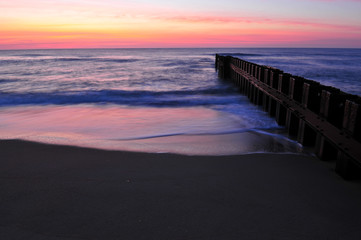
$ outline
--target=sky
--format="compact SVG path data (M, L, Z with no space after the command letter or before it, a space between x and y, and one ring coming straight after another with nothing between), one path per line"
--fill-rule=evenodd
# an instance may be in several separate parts
M0 49L35 49L58 48L123 48L174 47L332 47L361 48L361 0L209 0L66 0L0 0Z

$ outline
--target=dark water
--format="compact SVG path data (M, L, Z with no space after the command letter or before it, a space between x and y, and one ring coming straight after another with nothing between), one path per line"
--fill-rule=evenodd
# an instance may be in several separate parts
M361 50L357 49L97 49L83 50L34 50L0 51L0 138L19 138L46 142L116 149L137 150L156 152L175 152L189 154L235 154L253 152L302 152L297 144L286 138L281 128L261 110L249 103L247 98L239 94L233 85L218 78L214 68L215 53L229 54L261 64L273 66L293 74L319 81L327 85L331 85L353 94L361 94Z
M249 61L263 65L266 65L278 68L286 72L320 82L324 85L333 86L340 89L345 92L361 96L361 49L243 49L238 54L231 50L229 54Z

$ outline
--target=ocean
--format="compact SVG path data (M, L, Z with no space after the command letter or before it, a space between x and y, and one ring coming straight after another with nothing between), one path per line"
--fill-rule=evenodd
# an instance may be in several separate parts
M305 149L287 136L284 128L277 125L277 123L258 107L250 103L233 84L218 78L214 65L216 53L231 55L253 62L278 68L284 71L339 88L348 93L361 95L361 49L282 49L239 48L235 49L80 49L58 50L0 50L0 139L21 139L49 143L91 147L112 150L143 151L161 153L166 152L193 155L222 155L245 154L257 152L292 153L301 154L306 153Z

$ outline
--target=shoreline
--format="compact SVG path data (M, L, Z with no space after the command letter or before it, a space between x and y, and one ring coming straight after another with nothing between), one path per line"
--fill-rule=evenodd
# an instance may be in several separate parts
M80 104L68 106L20 106L5 108L0 108L0 117L3 121L0 127L0 138L11 139L20 139L45 143L95 148L110 150L149 152L166 152L189 155L235 155L252 152L303 152L302 147L288 137L286 133L275 122L264 113L254 109L265 118L258 123L253 125L245 118L235 120L233 115L202 107L180 108L174 109L168 108L164 109L150 108L126 108L113 105L101 106ZM260 117L251 113L250 119ZM253 126L262 126L259 128Z
M191 156L163 153L162 154L103 150L87 148L54 145L14 140L0 140L0 147L0 235L0 239L174 239L358 239L361 234L361 200L360 181L346 182L323 162L312 156L289 154L271 154L267 153L229 156Z

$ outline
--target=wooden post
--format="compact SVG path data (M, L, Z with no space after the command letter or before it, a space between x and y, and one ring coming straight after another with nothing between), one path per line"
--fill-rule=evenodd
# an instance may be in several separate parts
M328 117L329 108L330 100L331 93L329 91L323 90L322 91L321 97L320 110L320 115L326 118Z
M279 92L282 92L282 82L283 74L279 74L278 77L278 84L277 88Z
M349 100L346 100L345 107L343 123L343 127L345 131L349 133L350 135L354 135L356 129L356 125L359 113L360 106L357 104Z
M257 105L257 101L258 89L257 87L253 85L252 101L252 102Z
M338 156L338 152L337 148L336 148L330 144L327 140L321 133L317 133L315 151L316 155L322 160L328 161L333 160L337 160Z
M241 75L240 82L240 89L241 93L244 93L245 91L245 81L243 77Z
M268 84L269 72L269 70L268 69L264 69L264 75L263 82L266 84Z
M263 104L263 111L268 112L269 106L270 97L265 93L263 95L263 102L262 100Z
M289 93L288 96L292 99L294 99L295 81L295 80L292 76L290 79L289 89Z
M302 104L306 109L308 104L309 94L310 84L306 83L305 82L303 86L302 97Z
M276 115L277 102L271 97L273 96L270 96L269 99L268 111L269 115L273 117L274 116Z
M277 102L276 105L276 120L278 124L282 126L286 124L286 119L287 113L286 109L281 103Z
M249 82L249 86L248 97L252 103L253 90L255 90L253 88L255 87L250 83L252 82Z
M263 101L264 97L263 99L264 93L260 90L258 90L257 103L257 105L263 106Z
M339 90L332 87L323 86L316 82L285 73L277 69L265 67L235 58L216 55L216 59L215 63L219 76L233 81L235 85L239 86L240 91L247 95L251 102L258 105L261 104L264 110L269 112L270 116L275 116L277 122L281 125L285 125L290 135L297 135L298 142L305 146L314 146L315 153L320 158L324 160L336 160L336 171L345 178L349 178L354 175L355 170L360 177L361 175L361 98L357 96L344 93Z
M273 84L274 80L273 82L274 77L274 73L271 69L269 72L269 86L273 88Z
M299 117L294 114L291 110L287 109L286 123L286 127L288 131L289 135L293 136L297 136L299 129L299 121L300 123Z
M297 141L303 145L306 146L314 146L316 141L316 133L311 127L307 125L305 121L301 118L299 121L299 125L297 137Z
M258 70L258 80L261 81L262 81L262 76L263 70L262 72L262 67L259 67Z

